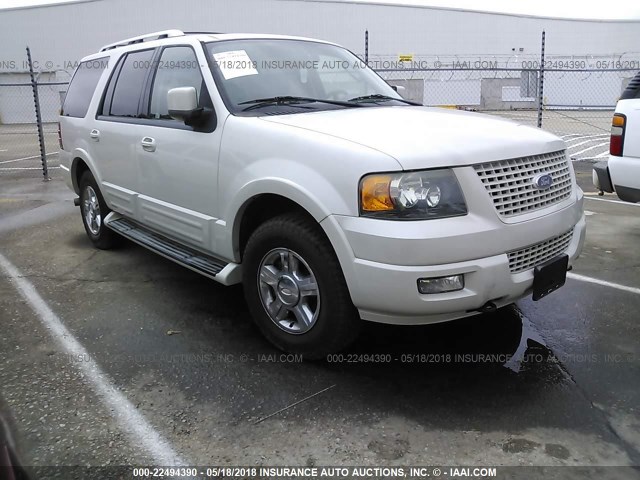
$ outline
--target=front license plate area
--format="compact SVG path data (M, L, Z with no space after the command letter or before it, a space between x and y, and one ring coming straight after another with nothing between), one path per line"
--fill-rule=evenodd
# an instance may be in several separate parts
M533 294L533 300L536 301L548 295L565 284L569 257L567 254L554 258L542 264L535 267L534 271Z

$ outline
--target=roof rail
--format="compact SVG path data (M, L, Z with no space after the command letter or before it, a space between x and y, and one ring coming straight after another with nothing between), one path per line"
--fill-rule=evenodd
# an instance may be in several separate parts
M185 31L184 34L187 35L205 34L216 35L220 35L225 33L223 32L203 31Z
M172 37L184 36L184 31L173 29L175 30L168 30L151 33L139 36L126 39L110 44L103 46L100 50L100 52L106 51L112 49L119 47L140 43L147 41L160 39Z

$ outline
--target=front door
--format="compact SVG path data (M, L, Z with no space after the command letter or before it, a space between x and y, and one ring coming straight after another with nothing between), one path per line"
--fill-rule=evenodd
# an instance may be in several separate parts
M164 47L154 64L148 98L147 124L137 129L137 160L139 184L138 217L143 224L180 241L206 251L215 250L213 232L218 213L216 204L217 196L218 158L222 128L217 128L212 116L210 121L194 127L187 126L182 122L173 119L168 115L167 94L170 89L181 87L194 87L197 93L199 106L212 111L212 103L200 68L201 64L207 65L203 55L200 61L193 46L185 45Z

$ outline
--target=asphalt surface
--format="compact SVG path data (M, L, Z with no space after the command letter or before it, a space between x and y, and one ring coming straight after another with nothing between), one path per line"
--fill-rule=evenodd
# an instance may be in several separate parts
M615 203L613 194L598 198L591 185L591 162L574 162L579 182L587 193L588 233L584 252L572 273L637 289L631 291L571 278L562 289L537 303L527 299L496 313L433 326L404 327L367 324L357 343L342 356L310 364L274 351L252 325L239 287L224 287L130 243L112 252L95 250L87 239L73 198L54 169L51 182L41 182L33 172L0 175L0 254L18 270L15 276L0 268L0 396L15 419L25 465L155 465L173 454L188 465L493 465L564 467L542 471L513 470L513 478L640 478L640 450L640 339L639 206ZM42 300L38 312L20 293L21 280L30 283ZM637 467L582 471L565 466L602 466ZM100 389L96 382L107 382L113 390ZM163 450L152 433L167 442ZM56 320L67 330L55 330Z

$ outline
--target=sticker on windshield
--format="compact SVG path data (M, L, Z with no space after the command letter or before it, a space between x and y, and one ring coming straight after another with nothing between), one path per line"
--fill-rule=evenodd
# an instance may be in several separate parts
M236 51L231 51L216 53L213 56L223 76L227 80L245 76L258 74L256 68L257 64L250 59L245 50L234 50Z

